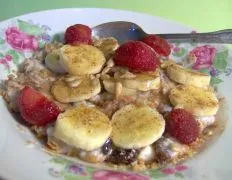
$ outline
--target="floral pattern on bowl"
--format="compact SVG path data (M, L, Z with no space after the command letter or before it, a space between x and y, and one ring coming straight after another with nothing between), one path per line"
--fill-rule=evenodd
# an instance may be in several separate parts
M171 58L172 58L177 61L185 63L184 64L184 65L195 70L211 75L211 84L215 86L221 83L224 76L228 76L231 75L232 71L232 65L230 61L229 60L232 55L230 54L227 46L213 44L215 45L195 44L188 44L184 43L182 44L176 43L178 44L171 44L172 52Z
M26 22L18 19L19 20L15 21L10 25L7 28L0 30L0 65L3 70L6 71L6 75L10 74L23 59L31 56L33 52L37 51L38 50L43 47L45 43L49 42L51 40L51 36L48 34L51 29L48 26L35 24L31 21Z
M0 30L0 70L5 70L4 77L0 77L2 79L6 77L16 69L18 64L22 62L24 58L28 58L36 51L43 47L45 43L52 41L55 37L52 38L50 34L51 29L45 25L36 24L31 21L24 21L17 19L19 20L14 21L6 28ZM110 170L104 170L82 165L76 162L60 157L53 157L50 161L52 167L48 169L48 173L53 177L62 177L66 180L83 179L104 180L108 180L112 179L117 180L125 179L130 180L144 180L164 178L164 177L185 178L185 172L189 171L188 165L177 165L173 167L168 167L161 169L148 170L140 173L118 172ZM170 44L172 49L172 53L170 57L178 62L182 62L189 67L211 75L211 84L217 85L223 82L223 76L229 76L232 72L232 65L228 60L231 55L228 50L228 47L221 45L190 44L182 44L178 43L176 44ZM54 168L52 164L57 164L61 167L58 169Z
M188 170L188 166L184 165L177 165L173 167L169 167L161 169L157 169L144 171L139 173L126 172L122 172L109 170L103 170L87 166L84 166L78 163L71 160L66 159L62 157L54 157L49 161L52 163L57 165L57 163L60 167L56 169L54 168L50 168L48 169L48 173L53 177L62 177L66 180L82 179L101 180L112 180L110 179L119 180L125 179L128 180L145 180L158 179L166 177L169 177L184 178L184 171Z

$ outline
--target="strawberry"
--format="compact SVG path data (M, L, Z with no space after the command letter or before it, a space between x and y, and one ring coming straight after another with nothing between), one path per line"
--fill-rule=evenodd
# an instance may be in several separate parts
M81 24L76 24L72 26L71 26L66 29L65 36L65 43L68 44L77 44L81 43L88 44L92 44L92 37L91 39L92 32L91 28L85 25Z
M142 42L138 41L128 41L120 46L116 51L115 53L114 60L115 64L119 66L123 66L128 68L133 71L153 71L160 65L160 61L153 50L149 46Z
M18 97L17 101L20 113L23 119L27 122L33 125L43 126L51 122L55 121L60 112L60 110L58 106L43 95L42 94L31 87L24 87L26 88L22 89Z
M198 138L199 134L199 126L196 120L193 115L189 112L183 109L174 109L169 113L166 125L166 129L169 134L174 137L178 139L181 143L185 144L189 144L193 142Z
M154 35L150 34L152 35L149 35L142 39L141 41L145 43L151 47L152 48L153 48L156 53L161 56L169 56L171 52L171 49L167 41L164 39L158 36Z

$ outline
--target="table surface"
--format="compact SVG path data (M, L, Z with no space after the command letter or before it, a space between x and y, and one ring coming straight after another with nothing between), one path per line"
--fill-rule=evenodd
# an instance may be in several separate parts
M108 8L129 10L146 13L162 17L176 21L194 28L200 31L212 31L222 29L227 29L232 28L232 0L141 0L75 0L35 0L37 1L29 0L0 0L0 21L16 16L32 12L50 9L62 8L85 7Z

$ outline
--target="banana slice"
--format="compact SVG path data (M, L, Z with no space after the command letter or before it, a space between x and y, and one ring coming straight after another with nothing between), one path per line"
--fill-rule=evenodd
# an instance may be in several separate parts
M101 87L99 79L95 78L96 79L92 79L90 76L86 75L87 76L73 77L62 77L56 81L54 83L51 88L51 92L54 98L58 101L63 103L67 103L80 101L88 99L96 95L101 91Z
M119 43L118 42L115 38L111 37L107 37L109 38L102 38L95 41L94 42L94 46L100 49L104 54L106 58L107 59L108 59L114 54L115 50L119 47Z
M164 131L165 127L165 121L161 115L154 109L153 109L148 106L136 106L131 104L126 106L125 106L119 110L113 115L111 123L112 123L112 130L111 137L114 144L119 147L127 149L136 148L141 148L150 145L161 137Z
M91 151L101 147L109 137L112 129L110 122L107 116L103 113L95 108L92 108L84 106L78 106L80 107L71 108L67 110L63 113L59 115L57 120L55 124L54 134L53 134L56 138L61 140L67 144L87 151Z
M84 44L80 44L75 46L68 45L64 45L60 50L60 56L62 65L63 65L67 72L74 75L93 74L99 73L101 71L102 67L106 61L106 60L103 53L97 48L93 46Z
M178 83L187 85L191 85L199 87L207 87L210 83L211 76L208 75L200 72L185 68L177 64L175 64L173 63L167 67L167 73L169 77L169 78Z
M127 87L122 86L122 83L115 80L116 79L111 78L107 78L102 81L105 89L106 91L112 94L118 94L124 96L130 96L135 95L137 94L137 90L135 89L125 88Z
M183 108L191 112L196 116L212 116L216 114L218 110L219 106L219 103L217 98L214 92L210 89L203 89L198 87L186 85L179 85L172 89L171 90L169 96L170 101L172 105L181 108Z
M148 91L154 89L159 89L160 87L160 77L159 75L155 75L147 73L139 73L137 74L133 74L136 76L133 78L125 78L121 79L122 85L127 88L134 89L142 91Z
M60 51L61 50L57 49L48 54L45 58L45 63L48 68L53 71L57 73L64 73L66 72L64 68L62 66L60 62Z
M175 61L170 59L166 59L165 61L164 59L161 65L161 68L164 69L165 69L169 66L173 64L177 64L176 63Z

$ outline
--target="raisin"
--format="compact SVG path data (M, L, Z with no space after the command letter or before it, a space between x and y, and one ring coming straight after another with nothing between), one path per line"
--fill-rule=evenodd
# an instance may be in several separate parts
M114 149L110 156L108 157L107 161L110 162L118 164L129 164L135 161L136 161L138 154L138 150L132 149Z
M109 155L112 151L112 147L113 145L111 140L109 138L104 144L101 149L103 154L105 155Z

